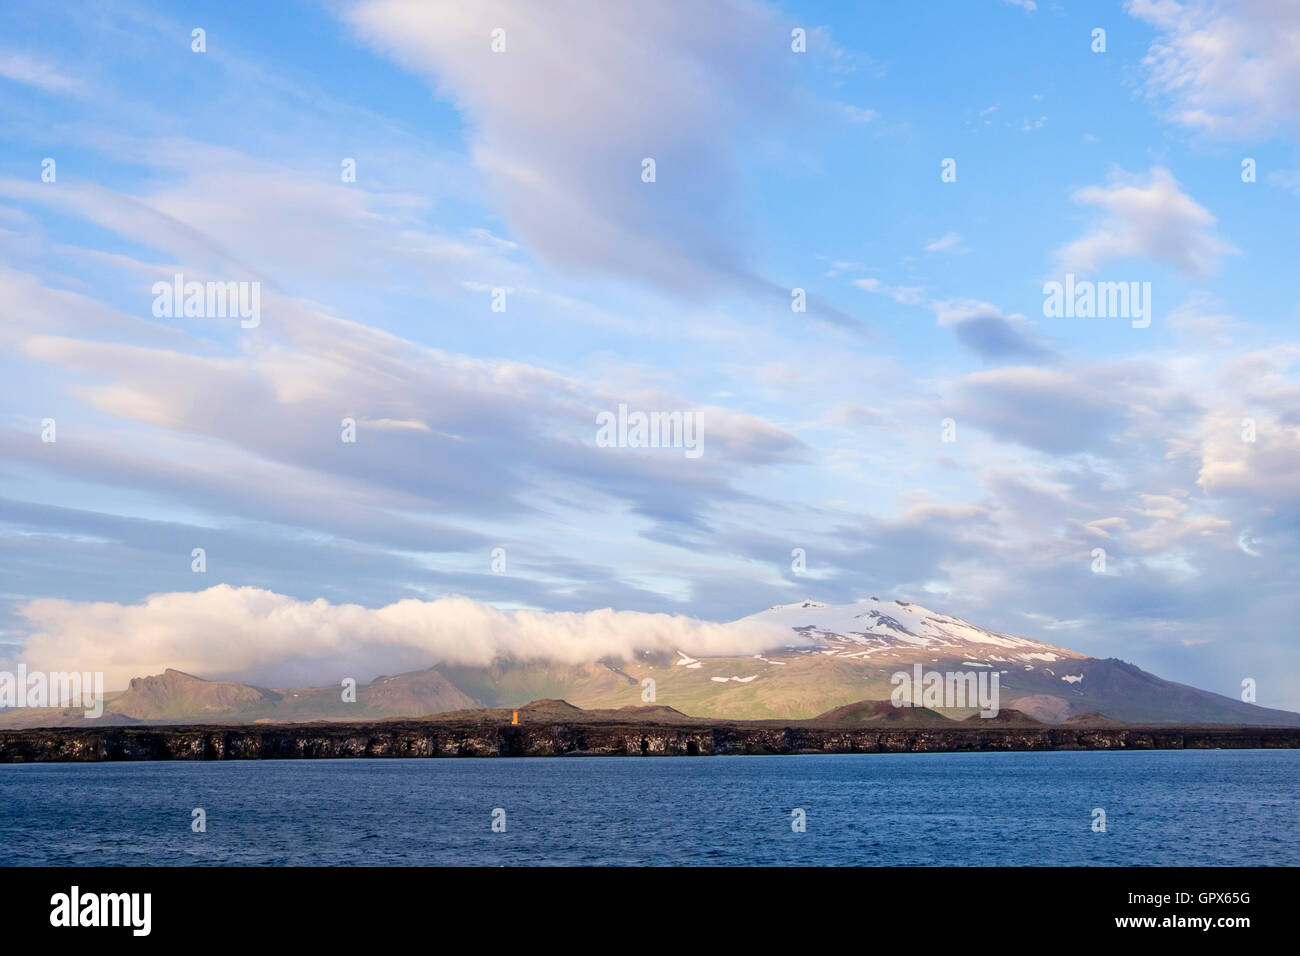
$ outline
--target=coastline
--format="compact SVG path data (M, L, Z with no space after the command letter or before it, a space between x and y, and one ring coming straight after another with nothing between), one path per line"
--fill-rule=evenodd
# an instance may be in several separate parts
M95 762L178 760L619 756L675 756L1067 751L1072 750L1300 749L1300 728L1231 726L1063 726L916 728L852 727L794 721L660 723L559 721L531 724L453 723L414 719L359 722L264 725L138 725L100 728L39 728L0 731L0 763Z

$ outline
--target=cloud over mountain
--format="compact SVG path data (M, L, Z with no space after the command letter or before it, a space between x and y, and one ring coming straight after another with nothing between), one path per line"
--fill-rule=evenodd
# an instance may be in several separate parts
M670 653L678 650L701 655L748 655L797 642L784 627L753 622L720 624L682 616L623 611L556 612L503 610L459 596L427 601L408 599L375 609L318 600L306 602L259 588L219 585L203 591L156 594L135 605L41 599L25 603L19 611L34 630L21 657L31 671L103 670L107 687L122 687L130 678L172 668L216 678L258 681L265 684L334 683L345 677L360 679L441 664L484 667L499 658L579 664L607 658L629 659L639 651ZM366 672L356 673L361 660Z

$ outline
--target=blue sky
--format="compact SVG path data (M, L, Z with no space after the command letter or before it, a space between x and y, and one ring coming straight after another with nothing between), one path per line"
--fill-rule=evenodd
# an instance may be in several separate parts
M1300 194L1300 54L1284 40L1300 23L1287 2L980 2L833 4L412 4L402 3L168 4L5 5L0 33L0 300L4 305L0 434L0 627L15 659L107 658L115 675L184 663L206 676L306 680L327 655L374 650L342 609L447 598L546 612L660 612L725 622L787 600L895 597L1236 696L1244 676L1260 681L1260 703L1300 709L1300 657L1295 648L1300 400L1295 255ZM154 318L152 285L179 272L198 280L260 282L262 320L254 330L226 318ZM596 447L595 414L618 406L698 414L706 452ZM1043 285L1070 272L1085 280L1150 283L1153 319L1045 317ZM337 611L337 647L248 654L238 621L320 600ZM359 422L355 445L338 440L343 417ZM791 311L792 289L806 290L808 311ZM194 547L205 548L207 572L191 571ZM356 183L340 180L343 159L356 160ZM656 159L656 181L641 181L643 158Z

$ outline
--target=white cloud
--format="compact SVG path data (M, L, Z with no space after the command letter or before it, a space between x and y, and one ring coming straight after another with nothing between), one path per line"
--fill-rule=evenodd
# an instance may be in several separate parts
M1300 366L1300 345L1281 345L1235 357L1223 374L1224 383L1239 403L1235 413L1207 416L1202 425L1200 439L1200 469L1197 482L1207 493L1222 496L1240 496L1253 503L1264 503L1270 508L1300 502L1300 485L1295 480L1300 471L1300 377L1293 370Z
M516 234L537 256L568 271L629 276L679 292L709 296L721 278L734 284L746 272L737 247L740 177L736 155L739 145L778 120L796 85L794 56L788 56L788 30L757 6L728 3L700 5L680 0L651 4L551 2L541 6L487 0L464 4L434 4L404 0L367 0L345 9L344 18L360 36L410 70L427 76L467 115L474 162L490 179L495 199ZM656 163L656 181L642 182L642 162L648 157ZM492 33L503 29L506 52L492 52Z
M173 271L206 272L217 278L260 280L265 285L302 286L320 297L335 284L366 281L391 287L412 287L448 294L467 276L492 276L496 287L521 271L510 259L511 245L481 229L448 236L424 225L429 198L410 193L376 192L357 185L346 187L226 149L215 150L186 141L189 151L183 159L172 154L177 144L158 143L159 175L166 183L135 195L87 182L71 181L51 190L38 182L0 177L0 197L44 205L87 220L156 251L162 262L153 267L154 278L163 278Z
M865 72L877 79L884 77L888 69L866 53L858 50L850 50L836 43L829 27L822 25L808 31L808 46L809 54L816 58L828 72L834 75L847 75L859 72Z
M887 296L900 304L909 305L917 305L921 303L924 291L922 286L894 286L888 285L875 278L864 278L852 281L853 285L866 291Z
M1220 349L1231 344L1233 332L1243 325L1234 316L1225 312L1215 298L1205 293L1197 293L1165 314L1164 324L1189 341L1203 343L1212 348Z
M889 418L879 410L852 402L842 401L837 403L820 419L814 423L814 427L859 428L867 427L878 428L886 424Z
M662 389L622 380L608 383L608 389L529 363L481 359L432 349L272 293L262 296L268 319L237 355L214 355L201 340L173 335L168 348L94 341L94 325L72 327L69 335L34 335L21 322L53 304L77 306L78 298L51 293L28 278L0 272L0 290L15 293L10 310L21 320L13 351L85 380L68 386L71 394L122 426L164 429L196 445L185 452L222 472L246 465L250 487L225 506L259 520L257 488L282 486L286 469L304 475L315 494L331 495L346 487L350 513L363 524L390 522L392 507L414 513L497 519L527 507L526 501L548 487L582 488L587 508L628 506L657 522L694 521L740 495L734 482L752 473L748 466L794 461L805 451L802 441L765 419L729 408L700 404ZM649 410L691 410L699 416L704 455L691 462L679 454L613 453L595 446L595 415L622 403ZM40 467L82 473L88 468L113 481L117 445L91 439L79 445L77 455L42 462ZM150 483L176 463L153 457L157 449L147 443L131 446L140 459L121 480ZM317 528L337 522L339 514L316 503L302 511L300 491L279 517ZM360 455L339 441L339 420L346 416L358 420ZM9 454L29 454L20 441ZM194 490L180 483L172 495Z
M1265 179L1270 185L1287 190L1300 196L1300 170L1278 170L1270 172Z
M1291 0L1257 0L1228 4L1213 0L1128 0L1126 12L1162 31L1151 44L1143 63L1148 70L1147 91L1168 101L1168 118L1178 124L1220 138L1266 136L1281 129L1300 130L1300 41L1300 5Z
M946 252L963 253L969 251L961 245L963 239L958 233L950 231L941 237L931 240L924 245L925 251L932 252Z
M458 596L429 601L408 599L375 609L318 600L308 602L254 587L220 585L202 591L153 594L138 605L39 598L18 609L33 629L21 658L32 670L103 670L107 687L122 687L129 679L172 667L205 677L277 683L286 678L327 683L346 675L363 678L441 663L482 667L498 659L539 660L576 664L608 658L630 659L639 650L668 653L678 650L701 656L743 656L797 642L786 628L750 623L719 624L682 616L605 609L578 613L501 609Z
M1300 489L1295 480L1300 471L1300 428L1268 416L1254 416L1257 435L1254 443L1243 440L1243 416L1220 416L1206 422L1200 448L1201 466L1197 483L1206 493L1216 496L1242 496L1253 502L1297 502L1300 498Z
M85 87L81 80L63 72L52 64L26 54L0 51L0 76L50 93L80 96L84 94Z
M1224 257L1238 251L1215 234L1216 217L1185 193L1167 168L1154 167L1144 178L1116 171L1107 186L1092 186L1074 192L1074 201L1100 209L1104 215L1088 233L1057 251L1057 269L1093 274L1109 261L1118 259L1147 258L1169 263L1190 277L1204 277L1217 272Z

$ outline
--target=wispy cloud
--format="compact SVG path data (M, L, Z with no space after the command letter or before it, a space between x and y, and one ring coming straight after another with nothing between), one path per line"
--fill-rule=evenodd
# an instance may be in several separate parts
M56 65L46 60L24 53L0 50L0 77L20 83L47 93L76 96L83 96L87 89L85 81L64 71Z
M950 231L940 237L927 242L924 247L925 251L930 252L963 253L968 251L962 244L962 238L958 233Z
M1289 0L1252 0L1248 3L1225 3L1218 0L1127 0L1126 12L1160 30L1144 58L1149 92L1167 102L1166 115L1175 123L1217 138L1253 137L1300 129L1300 104L1293 92L1300 87L1300 45L1295 40L1300 27L1300 7Z
M496 0L457 6L389 0L367 0L344 9L344 18L362 38L431 82L465 112L471 125L474 161L493 184L493 195L514 232L541 258L560 269L633 278L676 293L704 297L721 282L734 289L750 273L739 238L745 235L739 202L737 152L766 123L780 123L798 80L791 57L782 55L782 46L763 42L771 21L757 7L728 3L700 6L676 0L644 9L615 4L553 4L542 10ZM491 50L493 30L501 30L504 53ZM654 163L654 182L645 181L647 159ZM590 55L573 57L575 47Z

